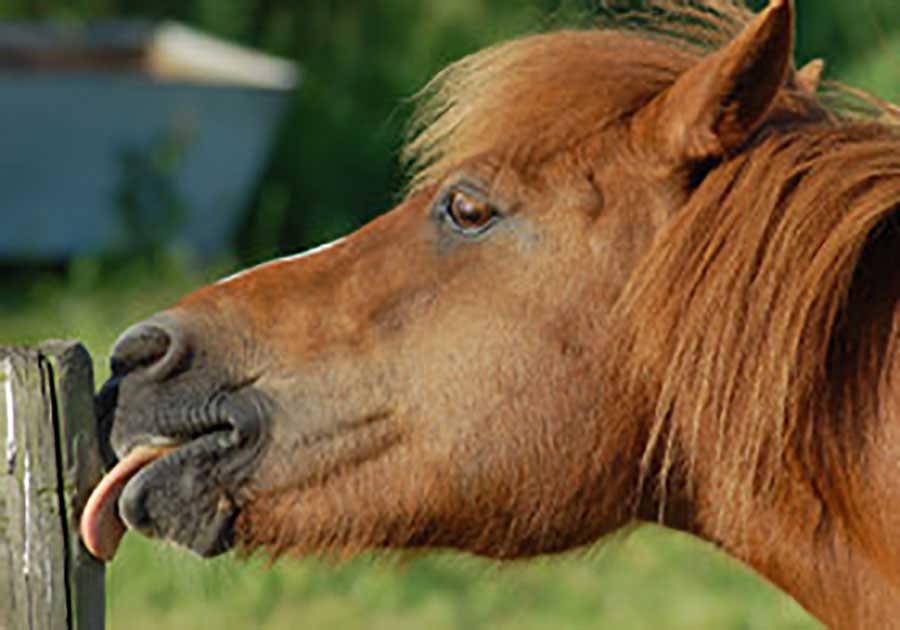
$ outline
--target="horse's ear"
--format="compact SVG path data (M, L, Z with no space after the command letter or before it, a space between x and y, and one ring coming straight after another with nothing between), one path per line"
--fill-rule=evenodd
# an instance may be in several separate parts
M810 95L815 95L818 91L821 82L825 67L825 62L821 59L816 59L809 62L801 68L795 72L794 80L797 86L802 91Z
M643 133L662 150L666 160L679 164L723 157L740 146L765 117L791 72L793 48L794 13L792 0L770 0L769 6L752 21L731 43L707 57L676 80L674 84L639 112L635 120L638 130Z

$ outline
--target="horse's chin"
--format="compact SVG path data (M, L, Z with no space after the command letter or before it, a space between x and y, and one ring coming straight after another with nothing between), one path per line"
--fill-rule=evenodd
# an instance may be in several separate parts
M229 445L231 438L228 431L215 431L181 445L144 466L126 483L117 502L118 514L125 526L148 537L162 539L189 550L203 557L212 557L228 551L234 544L234 523L239 511L234 492L228 489L231 480L222 479L221 470L229 468Z

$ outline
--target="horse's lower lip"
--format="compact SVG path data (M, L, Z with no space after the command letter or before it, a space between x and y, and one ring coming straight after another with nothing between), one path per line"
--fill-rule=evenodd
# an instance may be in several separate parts
M168 444L163 446L140 446L130 450L101 481L88 498L81 520L81 535L86 547L95 557L107 561L111 560L114 556L125 530L125 526L117 511L118 499L131 479L149 464L163 457L177 446Z
M139 494L139 488L140 484L139 475L147 469L165 459L173 456L177 448L187 446L191 441L180 443L176 446L161 447L159 456L148 460L127 479L123 485L119 494L116 498L117 505L116 510L117 517L122 521L124 527L137 531L149 537L155 536L146 518L146 513L139 509L135 509L136 502L129 498ZM151 449L155 447L138 446L132 452L147 449Z
M199 435L165 451L136 470L123 486L117 501L117 515L123 527L151 538L166 540L204 557L217 555L230 549L233 543L233 523L239 509L234 499L235 487L223 488L218 482L217 468L239 469L247 457L253 457L254 451L241 442L240 434L230 427L221 428Z

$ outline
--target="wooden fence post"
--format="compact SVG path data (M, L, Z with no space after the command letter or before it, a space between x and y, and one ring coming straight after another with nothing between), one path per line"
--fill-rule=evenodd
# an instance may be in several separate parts
M104 626L104 565L90 557L79 540L78 520L90 489L102 475L93 405L93 378L91 358L82 345L69 342L49 342L36 349L0 347L0 630L102 630Z

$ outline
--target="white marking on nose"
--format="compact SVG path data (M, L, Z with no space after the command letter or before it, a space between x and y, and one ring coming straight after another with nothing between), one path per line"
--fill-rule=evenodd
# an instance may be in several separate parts
M343 237L333 241L322 244L311 249L300 253L272 260L249 268L238 272L217 281L215 284L219 285L227 283L237 279L247 274L261 269L267 267L286 263L312 256L330 249L346 239Z

